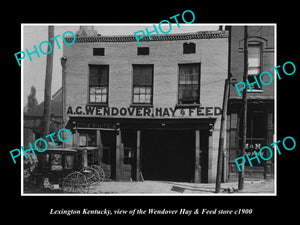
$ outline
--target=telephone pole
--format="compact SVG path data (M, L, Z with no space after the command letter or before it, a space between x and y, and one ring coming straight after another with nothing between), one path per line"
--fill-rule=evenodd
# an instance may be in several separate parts
M247 88L245 88L244 90L243 88L242 100L242 104L241 121L241 133L240 152L240 157L245 157L246 134L247 132ZM244 68L243 81L246 85L246 80L248 76L248 30L247 26L244 26ZM243 164L239 173L238 186L239 191L244 189L244 176L245 164Z
M221 185L221 181L223 165L223 152L224 148L225 128L225 120L227 113L228 98L229 92L229 84L230 82L228 77L225 81L224 92L223 100L222 115L221 120L220 135L219 142L218 155L217 168L217 172L216 183L215 192L218 193L220 192Z
M46 68L45 85L44 96L44 100L43 129L43 136L45 136L49 134L50 124L51 104L51 93L52 79L53 59L54 48L52 47L52 51L47 55ZM54 35L54 26L48 26L48 42L50 42L53 47L54 45L54 39L50 40ZM48 44L48 52L50 51L50 47Z

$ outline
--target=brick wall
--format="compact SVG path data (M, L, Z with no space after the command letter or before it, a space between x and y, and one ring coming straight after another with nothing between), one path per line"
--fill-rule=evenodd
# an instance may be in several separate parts
M262 66L261 71L269 71L273 74L273 78L278 78L274 73L274 71L269 70L277 65L274 64L274 36L275 38L274 30L274 26L248 26L248 43L254 42L258 42L262 44ZM231 56L230 71L233 77L239 82L243 81L244 61L244 26L231 26ZM274 79L270 85L266 86L262 85L263 92L248 92L249 98L270 98L274 97ZM230 96L235 98L238 97L237 90L231 85ZM269 82L268 76L263 76L265 79L265 83Z
M69 46L64 46L64 54L67 58L66 97L66 105L85 105L88 101L88 64L104 64L109 65L109 106L122 107L128 107L132 102L132 64L154 64L154 88L153 103L154 107L173 107L177 104L178 86L178 63L201 63L201 76L200 101L203 106L222 106L222 98L224 82L227 76L227 37L220 39L201 39L188 41L196 43L196 54L183 54L183 43L187 41L151 41L141 42L141 47L150 47L150 56L137 55L137 42L111 42L75 43ZM95 46L105 48L105 56L92 56L92 50Z
M132 102L132 64L154 64L153 107L170 107L174 108L178 102L178 64L183 63L201 63L200 104L205 107L216 106L222 108L223 95L224 89L224 82L227 77L228 69L228 38L218 38L216 39L198 39L171 41L143 41L140 46L135 42L93 42L75 43L71 45L64 45L64 54L67 58L66 73L66 104L65 113L68 106L86 105L88 102L88 64L102 64L109 65L109 99L108 103L109 107L129 107ZM210 138L209 163L209 172L208 182L215 182L217 160L217 156L219 140L220 122L221 115L219 115L215 124L213 134ZM183 42L194 42L196 45L196 54L183 54ZM137 47L150 47L150 55L137 55ZM105 48L105 56L93 56L93 48Z

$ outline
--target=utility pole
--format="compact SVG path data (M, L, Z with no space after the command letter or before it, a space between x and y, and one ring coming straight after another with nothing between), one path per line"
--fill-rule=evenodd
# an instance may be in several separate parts
M43 132L43 136L45 136L49 134L50 124L51 104L51 93L52 79L53 59L54 48L52 47L52 51L47 55L46 68L45 84L44 95L44 103ZM54 46L54 39L50 40L54 35L54 26L48 26L48 41L52 45L50 46ZM50 51L50 47L48 44L48 52Z
M247 88L246 88L244 89L243 90L242 98L242 102L241 123L241 136L240 157L245 157L245 151L247 127ZM247 26L244 26L244 70L243 81L246 85L246 80L248 76L248 30ZM244 176L245 164L243 164L239 173L238 186L239 191L244 189Z
M217 172L216 183L215 192L218 193L220 192L221 185L221 181L223 164L223 152L224 148L225 128L225 120L227 113L228 98L229 92L229 84L230 82L228 78L225 80L224 93L223 99L222 114L221 120L220 135L219 142L218 155L217 168Z

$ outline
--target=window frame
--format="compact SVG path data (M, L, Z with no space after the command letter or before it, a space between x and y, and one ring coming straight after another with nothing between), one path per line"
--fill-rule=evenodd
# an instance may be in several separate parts
M263 61L262 63L263 57L263 46L261 42L255 41L251 41L253 42L248 42L248 63L247 72L248 70L247 78L249 82L250 83L254 82L249 81L249 77L253 77L256 76L257 80L259 79L259 75L262 73L263 69ZM249 75L249 48L253 47L254 46L259 48L259 59L260 57L259 73L254 75ZM262 86L260 83L260 88L255 84L256 85L251 85L252 92L250 89L248 85L247 86L247 91L248 93L255 92L263 92Z
M196 43L192 42L187 42L183 43L183 54L196 54Z
M199 106L200 104L200 93L201 75L201 63L199 62L195 63L179 63L178 66L178 86L177 101L177 105L178 107L183 106ZM182 65L193 65L198 66L199 70L198 79L198 94L197 101L192 103L186 103L180 102L180 70L180 66L184 66ZM192 85L194 85L193 83Z
M148 47L137 47L137 55L150 55L150 48ZM145 52L144 51L146 48L147 50L146 54L144 54Z
M93 48L93 56L105 56L105 48L99 47L101 48ZM102 53L100 54L94 54L96 53Z
M89 64L88 67L88 94L88 104L93 105L99 105L108 106L109 98L109 65L105 64ZM107 68L107 84L105 85L100 85L90 84L90 68L92 67L103 67ZM103 102L91 101L90 95L91 97L91 87L106 87L107 91L106 92L106 102ZM103 93L100 93L100 95L103 95Z
M154 86L154 64L132 64L132 99L131 101L133 106L140 106L138 105L145 106L152 106L153 104ZM137 86L139 85L134 85L134 67L136 66L147 66L152 67L151 81L151 85L143 85ZM135 96L134 89L136 87L151 87L151 90L150 103L146 102L135 102L134 99L134 94Z

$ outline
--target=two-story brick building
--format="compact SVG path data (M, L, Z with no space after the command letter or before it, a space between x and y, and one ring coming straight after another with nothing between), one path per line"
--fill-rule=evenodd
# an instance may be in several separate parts
M117 180L165 180L195 182L214 182L216 177L217 157L219 141L220 125L225 80L228 74L228 31L197 31L189 33L176 33L157 36L153 35L151 40L146 37L140 40L142 45L138 45L133 35L103 36L97 33L92 26L82 26L77 34L75 44L63 46L63 106L65 126L73 130L72 141L68 142L74 147L84 149L88 152L94 150L99 161L108 165L111 171L111 178Z
M274 92L276 75L270 69L276 66L274 61L275 53L275 25L266 25L258 26L250 25L248 28L248 77L249 83L255 82L254 77L265 71L270 71L273 75L273 82L266 86L254 84L251 85L252 91L248 88L247 95L248 102L247 117L246 153L250 158L254 156L254 151L258 151L262 146L269 146L273 143L274 127ZM227 149L229 150L226 159L226 165L225 169L229 179L234 180L238 177L238 171L234 160L239 156L239 152L241 148L240 126L240 122L242 106L242 97L238 95L234 85L230 85L230 94L228 103L227 134ZM232 80L239 82L243 81L244 67L244 26L228 26L227 29L230 33L229 42L229 74ZM264 161L260 164L253 159L253 168L247 163L245 167L245 178L271 178L274 174L274 157L272 160ZM266 77L265 83L269 82L270 78Z

